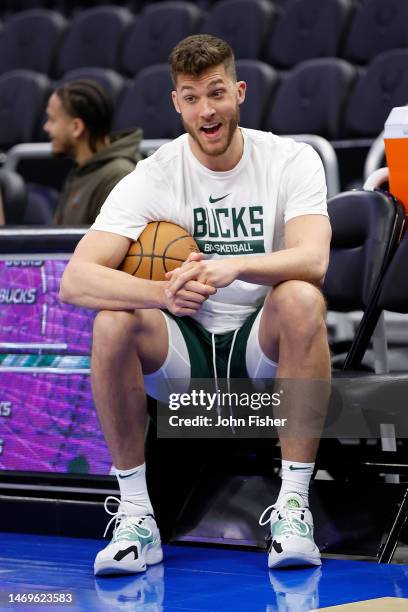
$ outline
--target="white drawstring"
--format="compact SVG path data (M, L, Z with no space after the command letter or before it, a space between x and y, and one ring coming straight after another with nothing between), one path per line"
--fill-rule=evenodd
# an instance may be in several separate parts
M213 365L214 377L215 385L217 400L217 414L220 418L221 414L218 398L219 400L219 395L218 378L216 360L215 336L214 332L211 335L212 347Z
M235 342L239 328L237 328L234 333L229 354L227 369L228 388L228 392L229 390L230 369L231 363L232 355Z
M217 412L218 416L221 416L219 402L218 400L219 396L218 375L217 370L216 359L215 336L214 332L211 335L212 347L213 367L215 384L217 396ZM228 392L230 395L230 373L232 356L236 338L239 328L234 331L234 332L229 353L227 365L227 378ZM232 417L231 405L229 406L230 412L230 416ZM233 427L231 428L235 431Z

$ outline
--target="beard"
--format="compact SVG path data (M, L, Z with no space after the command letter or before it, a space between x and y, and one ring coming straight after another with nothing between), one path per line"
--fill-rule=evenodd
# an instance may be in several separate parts
M74 143L69 140L70 139L66 139L59 143L57 149L54 148L54 144L52 144L52 152L53 156L59 158L63 158L67 157L73 159L75 158L75 148Z
M197 144L202 152L206 155L216 157L223 155L226 152L230 145L235 132L239 124L240 116L240 112L239 105L237 105L235 112L231 119L225 124L222 125L227 128L225 141L218 144L219 148L207 147L206 143L201 140L198 135L199 131L186 124L181 114L181 121L185 130L193 139Z

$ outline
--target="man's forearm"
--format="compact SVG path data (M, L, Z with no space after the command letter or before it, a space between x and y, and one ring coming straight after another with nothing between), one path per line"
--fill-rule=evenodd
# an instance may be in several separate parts
M246 257L240 257L238 262L239 270L237 278L244 281L257 284L272 286L288 280L301 280L315 284L320 284L324 278L327 269L328 257L313 251L307 251L302 248L292 248L265 255Z
M73 262L67 266L62 279L59 298L64 302L96 310L131 310L141 308L160 308L164 306L164 287L167 283L136 278L126 273L97 264L81 262L77 264Z

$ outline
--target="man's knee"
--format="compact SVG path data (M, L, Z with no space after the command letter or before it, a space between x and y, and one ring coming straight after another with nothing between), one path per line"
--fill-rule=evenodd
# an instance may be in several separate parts
M324 297L318 288L311 284L303 281L286 281L277 286L267 297L265 301L265 308L271 312L273 316L277 318L280 326L287 333L291 331L299 338L303 335L314 335L318 329L325 327L325 323L326 307Z
M143 328L144 317L142 311L126 312L128 311L111 311L105 310L99 312L95 318L93 328L93 337L95 341L101 340L106 348L117 346L128 341Z

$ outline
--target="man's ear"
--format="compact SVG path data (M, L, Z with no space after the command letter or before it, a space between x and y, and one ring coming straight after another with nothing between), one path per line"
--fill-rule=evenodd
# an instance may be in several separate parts
M172 99L175 109L177 112L177 113L181 114L181 112L177 99L177 93L174 89L172 92Z
M71 128L71 132L73 137L78 139L79 138L83 135L86 130L86 128L85 124L83 120L77 117L72 119Z
M247 85L245 81L237 81L238 104L242 104L245 100L246 94Z

